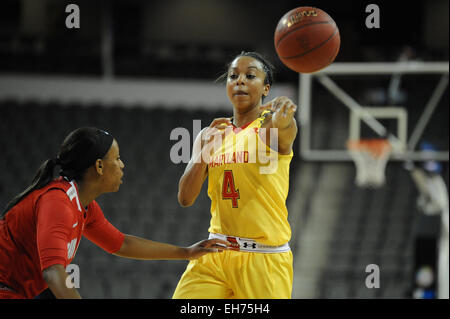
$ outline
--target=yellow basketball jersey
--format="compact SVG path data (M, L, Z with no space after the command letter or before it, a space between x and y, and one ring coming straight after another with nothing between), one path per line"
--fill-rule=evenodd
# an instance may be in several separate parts
M221 145L215 148L208 165L208 194L211 200L211 219L209 232L239 237L250 238L267 245L276 246L282 245L288 242L291 236L291 230L287 219L288 215L286 204L289 186L289 168L293 152L288 155L282 155L268 147L259 135L259 130L265 130L261 126L264 121L264 116L262 116L241 129L229 130L223 139Z

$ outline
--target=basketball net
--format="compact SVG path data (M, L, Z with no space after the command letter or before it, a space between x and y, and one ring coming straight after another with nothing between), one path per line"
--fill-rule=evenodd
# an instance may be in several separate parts
M360 139L358 140L349 140L347 143L347 148L356 166L356 185L360 187L370 187L377 188L385 184L385 170L388 159L392 150L392 147L390 143L387 139Z

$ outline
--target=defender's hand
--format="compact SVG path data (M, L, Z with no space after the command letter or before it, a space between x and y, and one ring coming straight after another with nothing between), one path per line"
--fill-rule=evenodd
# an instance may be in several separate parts
M206 240L203 240L187 248L187 259L192 260L192 259L196 259L208 253L221 252L227 249L230 245L230 243L226 241L218 239L210 239Z

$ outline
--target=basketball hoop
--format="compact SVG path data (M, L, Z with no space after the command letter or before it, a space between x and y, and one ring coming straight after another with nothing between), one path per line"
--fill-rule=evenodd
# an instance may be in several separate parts
M347 148L355 163L356 169L356 185L360 187L371 187L376 188L385 184L385 168L391 152L392 151L392 147L390 143L387 139L360 139L358 140L349 140L347 143Z

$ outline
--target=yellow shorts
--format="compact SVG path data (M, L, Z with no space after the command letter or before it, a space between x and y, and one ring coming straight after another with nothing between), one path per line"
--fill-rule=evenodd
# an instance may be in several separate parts
M220 253L213 253L205 255L189 263L177 286L173 295L173 299L291 299L293 276L293 257L291 251L280 253L258 253L227 250Z

